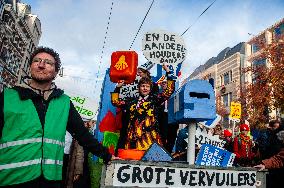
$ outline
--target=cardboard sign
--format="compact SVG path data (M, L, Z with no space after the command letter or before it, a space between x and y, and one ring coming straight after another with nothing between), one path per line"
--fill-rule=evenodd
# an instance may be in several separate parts
M162 64L165 62L169 65L173 66L174 70L177 65L185 60L187 52L183 38L177 34L174 33L161 30L157 30L152 32L148 32L144 35L142 43L142 50L145 57L150 61L157 64Z
M149 71L149 70L156 64L150 61L147 61L147 62L139 66L140 67L144 69Z
M208 144L218 147L223 148L226 142L225 141L220 139L218 135L212 136L210 133L209 135L205 129L201 130L202 129L198 128L196 130L195 140L195 144L200 148L203 144ZM186 140L187 142L187 139Z
M81 117L85 119L90 120L94 118L98 109L98 105L95 101L83 96L78 95L74 94L67 94L69 95L71 100L74 105L74 106L79 113Z
M240 119L241 117L241 103L233 102L231 102L230 109L230 113L229 117L232 119Z
M206 121L200 122L198 123L208 128L214 128L221 120L221 116L217 114L216 113L216 117L213 119L208 120Z
M143 161L171 161L172 159L171 155L165 149L158 144L159 143L154 142L150 147L145 153L143 157L142 158Z
M207 144L203 144L200 150L195 163L197 165L211 166L226 167L232 167L234 160L236 155L223 149Z
M138 59L138 54L134 51L117 51L112 53L111 58L110 75L110 80L113 82L117 83L121 80L124 80L127 84L131 83L135 80L137 71Z
M134 82L130 84L123 85L120 89L119 97L121 98L132 97L138 97L139 95L138 87L138 83L141 78L142 77L137 76Z
M112 186L116 187L191 187L200 188L207 187L230 188L234 187L251 188L255 188L257 183L256 178L256 171L233 171L227 170L205 169L200 169L180 168L159 166L139 165L128 164L124 164L114 163L114 171L112 175Z

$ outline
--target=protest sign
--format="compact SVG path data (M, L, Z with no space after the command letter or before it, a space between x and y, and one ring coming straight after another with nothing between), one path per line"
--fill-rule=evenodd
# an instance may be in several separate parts
M141 78L142 77L137 76L134 82L130 84L126 84L121 87L120 90L119 97L123 99L127 97L137 97L139 96L138 87L138 83Z
M203 144L196 159L196 160L195 164L198 165L211 166L228 167L232 167L235 158L235 154L232 153L220 148L213 146L209 144Z
M240 119L241 117L241 103L233 102L231 102L230 109L230 116L229 114L230 119Z
M149 70L156 64L150 61L148 61L143 64L139 66L139 67L149 71Z
M195 143L199 148L204 144L210 144L214 146L216 146L222 148L224 147L225 143L225 141L220 139L218 134L214 136L212 135L207 133L206 129L201 130L200 128L197 128L195 138Z
M109 175L104 182L112 182L112 186L116 187L198 187L196 188L207 187L230 188L234 187L251 188L255 188L257 183L256 178L256 171L242 171L207 169L199 169L181 168L165 166L136 165L134 164L125 164L115 163L113 173L109 171L112 169L109 166L106 175L110 174Z
M94 118L98 109L98 105L95 101L90 99L90 98L82 96L75 94L67 94L69 95L71 100L74 105L74 106L81 116L81 117L85 119L90 120Z
M156 30L151 32L147 32L144 36L142 42L142 49L143 53L147 60L157 64L163 64L165 61L169 67L169 68L175 72L176 69L178 64L182 63L185 59L187 54L187 50L183 39L180 35L162 30Z
M159 143L154 142L145 153L143 157L142 158L143 161L171 161L172 159L172 157L168 151L158 144Z
M199 122L197 123L205 127L210 128L214 128L221 120L221 116L217 114L216 113L216 117L214 119L206 120L208 121Z

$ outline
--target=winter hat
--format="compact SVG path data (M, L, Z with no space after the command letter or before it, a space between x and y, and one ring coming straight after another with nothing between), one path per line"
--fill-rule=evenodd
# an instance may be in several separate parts
M240 131L249 131L250 130L249 125L245 124L241 124L240 127Z
M232 131L228 129L225 129L223 135L224 133L224 137L231 137L232 135Z

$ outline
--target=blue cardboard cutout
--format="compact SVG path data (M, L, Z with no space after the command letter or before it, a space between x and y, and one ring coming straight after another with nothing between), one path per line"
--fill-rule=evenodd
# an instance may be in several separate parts
M143 157L142 158L143 161L171 161L172 159L171 155L161 146L157 143L155 143L157 142L153 143L145 153Z
M103 138L103 133L100 132L98 127L100 123L107 113L109 111L110 111L114 114L116 114L116 109L111 103L111 97L110 92L113 92L115 87L115 83L113 83L110 81L109 74L109 69L108 69L105 76L100 97L100 101L99 110L97 118L97 122L95 132L95 137L101 142Z
M190 80L179 89L170 97L168 110L169 114L168 123L186 123L192 120L197 121L204 121L215 118L216 116L215 96L214 91L211 85L208 81L204 80Z

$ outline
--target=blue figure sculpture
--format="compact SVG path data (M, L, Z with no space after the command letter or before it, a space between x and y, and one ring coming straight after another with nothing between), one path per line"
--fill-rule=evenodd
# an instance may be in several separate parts
M215 118L216 116L215 95L212 86L208 81L204 80L190 80L182 87L173 94L169 100L169 106L168 110L169 116L169 123L176 123L174 122L183 123L187 123L194 120L196 122L203 121Z

